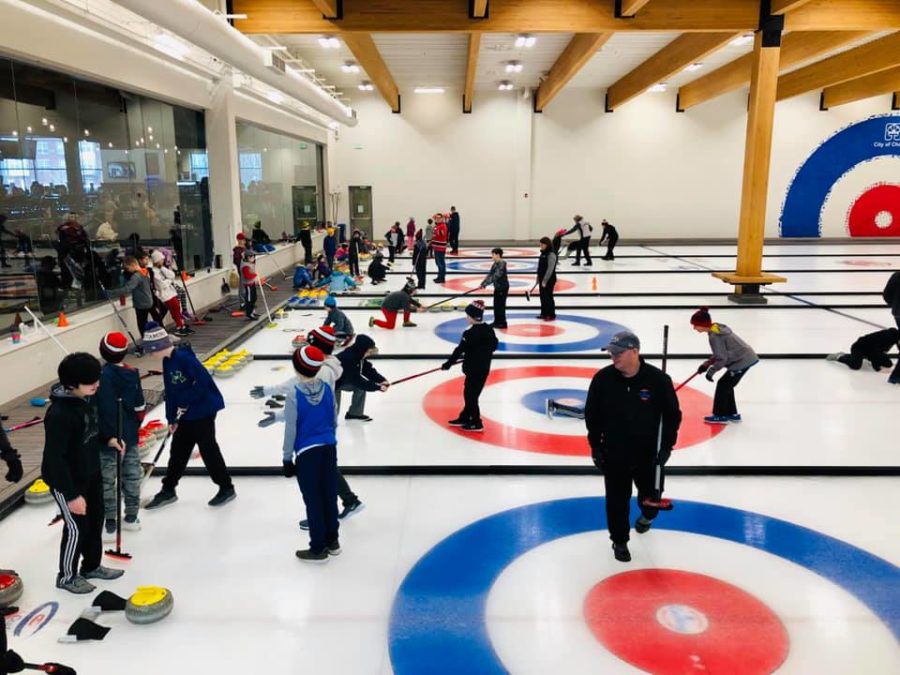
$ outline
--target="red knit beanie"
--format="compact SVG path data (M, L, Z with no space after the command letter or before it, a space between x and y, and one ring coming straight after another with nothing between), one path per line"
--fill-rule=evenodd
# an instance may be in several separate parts
M713 324L707 307L701 307L691 316L690 323L694 326L709 327Z
M121 332L112 332L105 335L100 342L99 349L100 353L104 360L110 363L117 364L121 362L127 354L128 346L128 340Z
M328 355L332 353L337 340L333 327L329 326L321 326L315 328L308 333L307 341L309 344L321 350L324 354Z
M293 365L296 372L309 377L315 377L324 363L325 359L324 353L316 347L310 346L306 346L295 351L292 358Z

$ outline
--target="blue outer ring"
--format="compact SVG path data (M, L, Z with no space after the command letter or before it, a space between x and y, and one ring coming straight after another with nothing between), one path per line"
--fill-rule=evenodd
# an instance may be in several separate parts
M558 343L517 343L504 341L502 332L497 334L500 341L497 350L506 352L549 353L574 352L592 350L601 350L617 332L628 330L625 326L605 320L570 314L557 314L557 319L583 324L591 327L598 331L596 336L579 341ZM458 318L441 323L433 330L438 337L450 343L458 344L462 332L469 326L465 318ZM535 320L535 315L531 313L507 313L507 319L528 319ZM493 320L486 312L485 321Z
M490 263L493 262L489 259L486 261L450 261L446 262L446 269L453 271L479 272L486 274L490 271ZM510 260L515 263L515 268L510 267L509 274L524 274L535 273L537 270L537 262L528 260Z
M512 562L532 549L561 538L606 529L605 497L580 497L532 504L494 514L460 529L437 544L417 562L401 584L394 601L389 626L389 651L394 672L398 675L479 673L498 674L507 672L491 645L484 616L488 595L495 581ZM653 527L715 537L756 548L796 564L836 584L861 601L889 627L896 639L900 639L900 569L890 562L828 535L779 519L744 510L704 503L679 500L677 509L656 520Z

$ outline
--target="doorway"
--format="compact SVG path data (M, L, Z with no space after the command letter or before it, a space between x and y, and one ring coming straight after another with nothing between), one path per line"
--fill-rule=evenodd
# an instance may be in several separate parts
M320 221L319 208L318 191L316 186L302 186L294 185L292 188L292 199L294 218L293 217L295 234L300 231L300 224L307 220L313 226Z
M349 186L349 199L350 221L351 234L353 230L358 229L362 232L364 237L372 240L373 236L372 201L372 190L371 186Z

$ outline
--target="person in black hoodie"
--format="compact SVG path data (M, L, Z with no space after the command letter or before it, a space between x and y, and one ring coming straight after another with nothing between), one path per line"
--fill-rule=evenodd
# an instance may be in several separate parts
M374 285L385 282L386 280L387 267L383 264L383 254L380 252L376 252L373 257L367 271Z
M642 514L635 523L637 533L648 532L658 509L643 506L643 499L653 495L657 444L660 446L659 462L665 465L676 442L682 416L671 378L662 371L644 361L640 354L640 341L632 332L624 331L614 335L605 349L610 355L613 363L595 374L590 384L585 405L584 417L594 464L604 473L606 515L615 558L623 563L632 560L627 545L629 538L629 509L633 483L638 487L638 502Z
M366 392L385 391L389 388L389 382L368 362L368 357L377 353L374 340L367 335L359 333L351 345L336 356L342 367L342 373L336 384L335 392L337 412L339 412L341 404L341 392L347 391L352 392L352 398L351 405L344 419L349 420L372 421L371 417L365 415Z
M117 437L117 431L119 410L118 401L122 402L122 441L125 447L125 452L122 457L122 488L125 515L122 525L123 530L137 531L141 529L138 513L140 506L140 490L143 477L138 446L138 432L145 415L145 403L139 371L123 362L128 350L128 339L121 332L111 332L102 339L99 346L100 354L106 362L101 371L100 387L97 394L100 440L106 443ZM101 448L101 459L105 512L105 529L107 536L114 535L117 527L118 499L116 486L117 460L115 451L110 448Z
M556 316L555 307L554 290L557 279L556 274L556 269L558 258L558 243L561 239L561 234L557 233L553 241L547 237L540 238L540 254L538 262L536 285L539 285L541 312L538 318L549 321L555 320Z
M113 580L123 575L123 571L101 566L102 546L102 529L104 513L100 457L101 442L98 431L98 416L94 396L98 390L101 372L99 360L87 353L75 353L64 357L58 368L59 383L51 389L51 404L44 419L45 439L41 469L43 480L47 483L63 517L63 527L56 587L77 594L91 593L95 588L87 579ZM107 445L124 453L124 446L116 439L111 439Z
M359 263L360 256L365 250L361 230L355 229L351 236L348 247L348 263L350 275L357 279L361 277Z
M601 224L603 229L599 245L602 246L605 242L607 245L607 253L601 258L605 260L614 260L614 249L618 241L619 236L616 228L605 219L603 219Z
M483 432L484 428L481 418L478 400L487 380L490 371L492 356L498 345L498 340L492 327L483 323L484 303L477 299L465 309L469 326L463 333L458 345L445 363L441 366L443 370L448 370L462 358L465 377L464 390L464 406L457 418L448 422L452 426L460 426L463 431L476 432Z

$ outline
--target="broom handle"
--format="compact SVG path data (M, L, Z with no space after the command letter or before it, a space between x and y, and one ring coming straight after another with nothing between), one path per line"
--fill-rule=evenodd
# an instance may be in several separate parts
M30 309L26 304L24 308L32 318L37 326L62 350L64 354L69 355L70 353L46 327Z
M117 459L116 472L117 523L116 524L116 552L121 553L122 531L122 511L123 507L122 492L122 465L123 461L122 454L117 447L116 452ZM117 442L123 443L123 403L120 396L117 400Z
M421 377L425 375L433 373L438 371L442 369L441 367L437 367L409 376L405 377L389 383L391 386Z
M654 492L655 499L659 500L661 497L662 466L659 460L661 449L663 430L663 416L661 411L658 429L655 469ZM664 327L662 361L662 372L666 373L667 361L669 326L667 323Z
M265 290L261 282L261 278L258 273L256 280L260 290L264 303L269 324L274 323L272 319L271 315L267 301Z
M479 286L468 291L455 295L453 295L428 306L424 309L429 310L434 307L464 296L468 295L482 288Z

